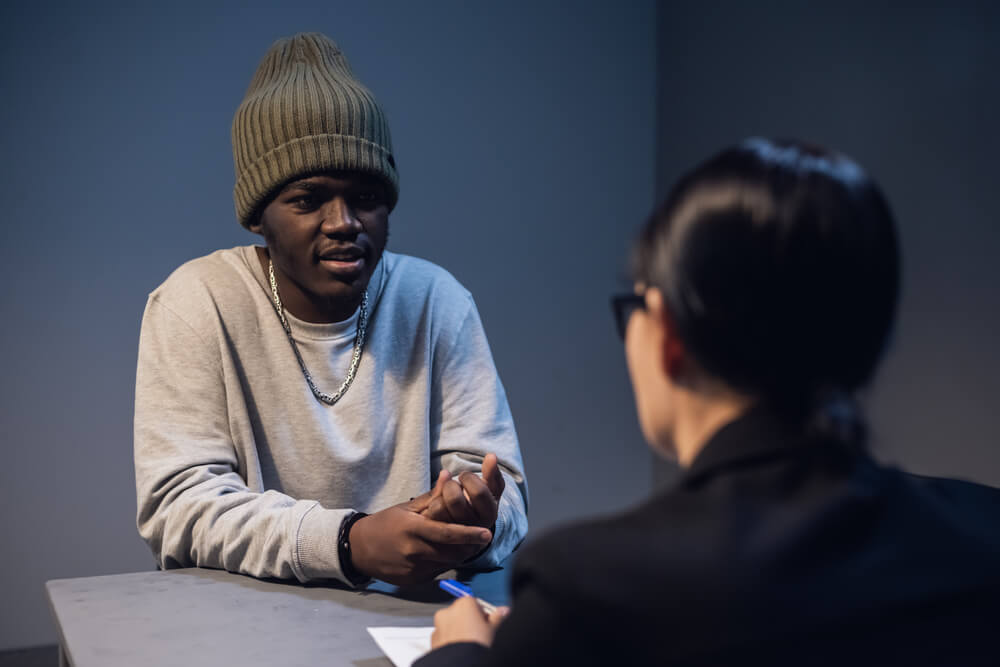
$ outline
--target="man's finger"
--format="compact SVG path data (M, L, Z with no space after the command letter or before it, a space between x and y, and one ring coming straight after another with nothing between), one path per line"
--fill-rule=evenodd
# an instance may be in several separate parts
M444 500L443 496L439 496L432 499L421 513L424 516L429 519L446 523L457 523L449 512Z
M413 534L430 543L461 545L459 544L482 545L488 544L492 538L492 532L482 527L440 522L421 517L420 521L413 526Z
M437 569L443 571L457 567L478 553L483 548L479 544L467 545L455 545L424 542L424 547L419 554L423 563L441 566Z
M452 518L452 522L464 524L474 524L476 517L472 505L463 487L459 482L452 480L443 489L442 496L449 514Z
M451 474L447 469L442 469L439 474L431 493L432 498L438 497L442 495L443 489L444 487L451 478Z
M499 466L498 458L495 454L491 453L484 458L482 466L482 474L484 479L494 498L499 502L505 487L505 482Z
M425 511L430 505L433 498L431 490L412 499L406 504L406 508L410 511L419 513Z
M430 491L410 501L410 508L417 508L412 510L421 513L429 513L433 516L443 520L448 518L441 515L441 511L444 506L443 499L442 490L447 483L451 478L450 472L446 470L441 470L434 485ZM420 503L416 502L421 499L425 502Z
M474 473L467 472L460 475L459 480L476 516L478 523L489 526L493 524L496 520L498 505L497 499L493 496L491 491L483 479Z

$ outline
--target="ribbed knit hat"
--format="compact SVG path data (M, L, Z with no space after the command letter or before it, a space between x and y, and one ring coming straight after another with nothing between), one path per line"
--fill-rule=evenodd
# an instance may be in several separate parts
M370 173L381 178L386 184L390 211L398 199L398 180L387 121L382 110L369 90L355 78L344 55L333 41L318 33L303 33L279 40L266 53L233 120L232 137L236 179L234 198L237 216L243 226L249 227L259 209L284 184L297 176L329 170L350 170Z

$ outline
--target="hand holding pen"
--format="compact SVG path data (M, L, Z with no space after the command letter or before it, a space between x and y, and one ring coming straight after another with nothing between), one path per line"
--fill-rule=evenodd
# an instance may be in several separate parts
M454 580L441 580L438 585L444 590L458 598L455 602L448 607L437 612L434 617L435 629L431 638L432 648L437 648L446 644L460 642L476 642L487 646L491 644L496 629L510 610L506 607L496 607L488 602L475 597L468 587Z
M474 596L472 590L467 586L453 579L444 579L439 581L439 587L456 598L468 597L472 597L480 607L484 613L488 616L496 612L497 608L492 604Z

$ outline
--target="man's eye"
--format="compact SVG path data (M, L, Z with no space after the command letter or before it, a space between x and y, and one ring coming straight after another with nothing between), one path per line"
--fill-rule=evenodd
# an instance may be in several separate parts
M303 195L292 198L289 202L292 206L300 210L313 210L316 206L316 200L314 196L310 195Z
M378 193L374 191L363 191L357 193L354 198L357 205L367 208L372 208L376 206L380 203L381 199Z

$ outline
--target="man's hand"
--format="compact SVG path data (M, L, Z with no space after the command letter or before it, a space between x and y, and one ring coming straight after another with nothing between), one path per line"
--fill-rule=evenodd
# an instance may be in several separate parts
M448 607L437 612L434 617L435 627L431 637L432 650L447 644L458 642L476 642L487 646L491 645L496 629L510 610L506 607L499 607L487 618L473 597L464 597L458 599Z
M420 513L430 503L432 494L427 493L407 503L399 504L360 519L351 527L350 536L352 565L361 573L399 586L427 580L459 564L481 550L492 538L492 532L480 526L471 526L435 520Z
M454 480L448 471L442 471L431 493L427 507L420 512L425 516L440 521L485 527L492 530L496 520L499 501L505 488L505 484L496 455L491 453L484 458L482 466L482 477L472 472L463 472Z

